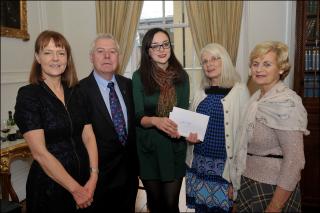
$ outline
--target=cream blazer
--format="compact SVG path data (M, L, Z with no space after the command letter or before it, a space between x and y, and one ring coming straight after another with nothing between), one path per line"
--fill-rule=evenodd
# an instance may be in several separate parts
M249 93L248 89L246 85L241 83L236 83L226 97L221 100L223 107L224 115L225 137L225 144L227 155L227 157L222 177L229 182L234 179L230 177L230 169L235 169L234 164L234 157L235 153L234 146L235 138L241 115L243 112L243 108L249 99ZM199 89L195 94L195 95L189 109L195 112L198 107L199 103L207 97L203 89ZM193 160L193 154L194 144L188 143L187 148L186 163L190 168Z

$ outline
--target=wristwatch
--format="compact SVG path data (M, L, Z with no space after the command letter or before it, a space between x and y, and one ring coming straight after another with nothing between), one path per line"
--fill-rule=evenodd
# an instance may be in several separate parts
M99 169L97 168L90 167L90 173L97 173L98 174L99 173Z

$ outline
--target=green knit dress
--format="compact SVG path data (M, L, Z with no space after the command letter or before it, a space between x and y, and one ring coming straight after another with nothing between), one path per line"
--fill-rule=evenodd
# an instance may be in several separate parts
M132 78L136 120L137 128L137 146L140 168L140 177L144 180L151 180L170 181L181 178L185 175L186 167L185 163L186 151L186 140L181 136L180 139L173 139L165 133L159 130L155 127L145 128L140 125L140 122L143 116L157 116L156 113L157 106L160 93L159 91L151 95L146 95L141 80L139 71L135 71ZM189 82L189 78L187 77L184 82L175 86L177 101L177 107L188 109L189 105L189 95L190 89Z

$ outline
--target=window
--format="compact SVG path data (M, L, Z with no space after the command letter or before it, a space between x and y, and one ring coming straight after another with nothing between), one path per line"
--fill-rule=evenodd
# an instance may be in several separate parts
M193 98L193 93L198 86L201 80L201 69L198 58L195 51L191 34L187 18L186 9L184 1L144 1L143 7L134 46L133 51L124 74L127 77L131 78L134 71L138 68L140 60L140 51L142 39L145 33L151 28L158 27L166 29L170 36L174 50L176 56L187 72L188 72L190 81L190 98Z

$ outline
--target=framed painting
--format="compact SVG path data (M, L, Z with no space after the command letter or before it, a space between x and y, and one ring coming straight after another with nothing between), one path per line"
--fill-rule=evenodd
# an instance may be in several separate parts
M22 38L25 41L29 40L30 37L27 28L27 16L26 1L20 1L1 1L1 36L4 37Z

